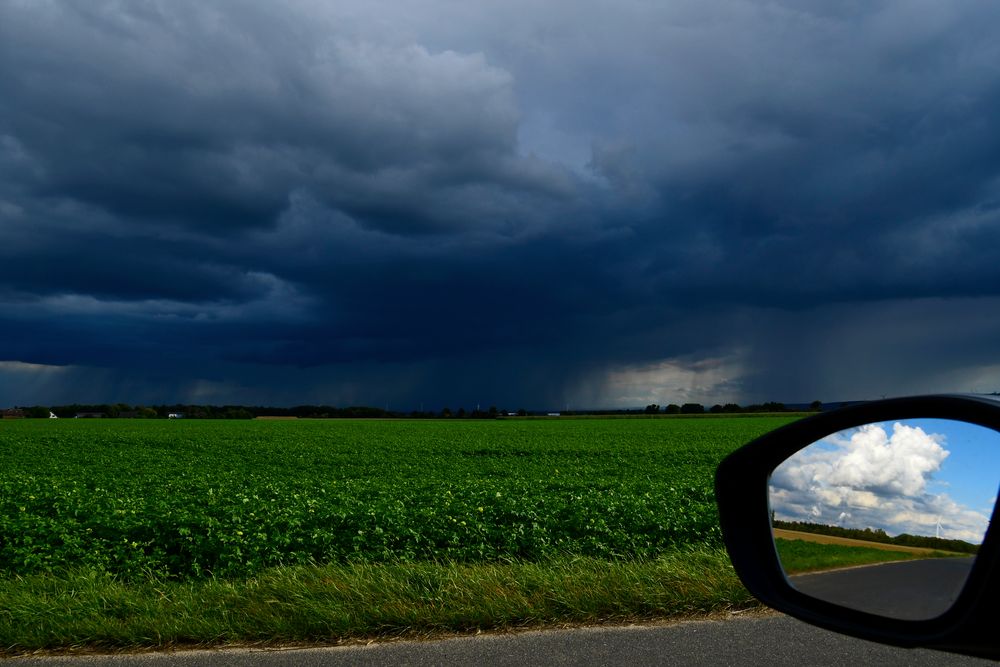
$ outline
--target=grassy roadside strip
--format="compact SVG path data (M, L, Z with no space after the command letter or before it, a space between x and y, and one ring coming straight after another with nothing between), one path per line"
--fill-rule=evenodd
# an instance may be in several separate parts
M679 617L759 606L736 578L723 549L695 546L649 561L609 561L581 558L535 563L483 564L431 563L338 565L273 569L251 579L190 582L148 581L127 584L100 573L83 571L0 580L0 648L5 656L39 650L111 650L253 643L334 643L366 638L410 636L571 623L589 623Z
M882 544L875 547L862 547L802 540L798 539L793 540L778 538L775 542L782 565L787 574L796 574L863 565L923 558L934 558L960 556L962 555L929 550L913 551L885 549Z

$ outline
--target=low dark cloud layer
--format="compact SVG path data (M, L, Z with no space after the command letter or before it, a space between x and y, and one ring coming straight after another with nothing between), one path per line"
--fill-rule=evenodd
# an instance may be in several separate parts
M1000 9L986 2L955 6L905 1L837 5L741 1L656 3L479 3L465 7L430 0L398 7L301 1L278 6L261 2L13 2L0 5L0 400L2 404L86 400L389 404L402 408L490 404L537 407L634 405L683 401L838 400L927 391L1000 391L1000 41Z

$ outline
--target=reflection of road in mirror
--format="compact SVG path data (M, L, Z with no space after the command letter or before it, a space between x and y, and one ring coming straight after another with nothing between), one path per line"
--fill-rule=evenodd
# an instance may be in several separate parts
M945 612L958 596L985 535L996 502L1000 467L1000 432L962 421L918 418L867 424L829 435L797 452L774 469L769 482L769 499L778 553L786 572L827 572L790 577L793 585L811 596L864 611L902 619L928 619ZM916 558L905 563L874 565L874 563Z
M937 617L949 609L960 594L975 558L939 558L864 566L832 571L791 576L788 580L795 588L808 595L850 608L888 617L906 620L924 620Z

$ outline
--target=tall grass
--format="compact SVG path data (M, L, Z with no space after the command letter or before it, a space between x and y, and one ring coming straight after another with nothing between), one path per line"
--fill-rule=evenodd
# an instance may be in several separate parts
M248 579L177 582L156 579L126 582L90 569L0 580L0 644L8 655L43 649L126 649L177 646L210 646L234 643L334 643L357 639L566 624L666 618L756 607L757 603L740 584L723 549L690 546L652 560L606 561L590 558L571 558L546 561L479 564L438 563L358 564L274 568Z

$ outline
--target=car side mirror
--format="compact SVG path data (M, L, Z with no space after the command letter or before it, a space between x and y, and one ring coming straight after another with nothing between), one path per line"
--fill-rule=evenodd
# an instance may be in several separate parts
M1000 576L995 575L999 539L990 528L1000 485L1000 403L982 397L926 396L864 403L801 420L763 436L727 457L717 469L716 490L724 539L736 572L750 591L764 603L807 622L858 637L903 646L923 646L994 658L1000 656L990 604L1000 590Z

